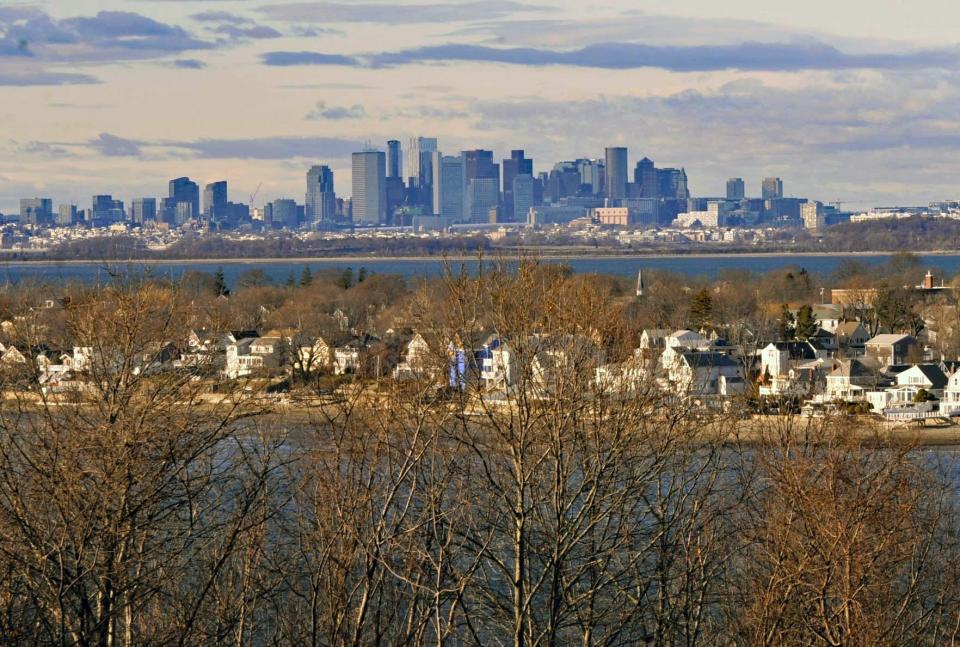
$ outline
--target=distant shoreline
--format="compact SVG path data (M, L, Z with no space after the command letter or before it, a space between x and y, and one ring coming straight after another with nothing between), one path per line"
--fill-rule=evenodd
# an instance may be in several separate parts
M161 265L194 264L201 265L294 263L298 264L384 262L441 262L445 260L453 262L476 261L477 255L456 254L458 255L399 256L357 255L304 257L235 257L156 259L146 258L122 259L51 259L45 258L4 260L0 254L0 266L23 265ZM551 261L576 260L617 260L702 258L707 259L739 258L814 257L860 257L864 258L893 255L905 252L889 251L822 252L717 252L606 254L559 252L550 252L533 248L520 250L495 250L484 253L483 258L489 260L501 258L509 259L523 253L527 257ZM960 254L960 250L909 251L916 256L948 256Z

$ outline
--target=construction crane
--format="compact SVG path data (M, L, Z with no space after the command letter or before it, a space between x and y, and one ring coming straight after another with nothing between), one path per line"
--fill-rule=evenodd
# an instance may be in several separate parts
M255 191L251 195L249 199L249 205L251 209L253 208L255 199L259 193L263 183L262 184L262 180L258 185Z

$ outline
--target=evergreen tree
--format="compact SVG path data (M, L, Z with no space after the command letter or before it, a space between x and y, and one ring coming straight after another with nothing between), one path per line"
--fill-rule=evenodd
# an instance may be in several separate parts
M778 324L778 330L781 340L790 340L794 339L796 328L796 322L793 314L787 304L783 304L781 308L781 315Z
M335 282L338 286L345 290L349 289L353 284L353 272L352 268L348 267L339 275Z
M818 331L818 325L814 316L811 305L803 305L798 312L794 324L794 338L801 340L806 340L813 336Z
M361 267L358 271L357 280L358 283L362 283L367 277L367 271L365 267Z
M707 289L704 288L695 294L692 300L690 308L690 322L699 330L708 327L712 319L712 297Z
M305 265L301 276L300 283L301 287L306 287L311 285L313 278L312 273L309 266Z
M222 267L219 267L214 276L214 290L217 296L225 296L229 295L229 289L226 284L225 275Z

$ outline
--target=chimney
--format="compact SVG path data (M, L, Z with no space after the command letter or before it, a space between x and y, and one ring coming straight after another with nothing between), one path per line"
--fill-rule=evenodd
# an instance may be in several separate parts
M929 290L934 288L934 281L932 273L929 269L924 278L923 284L923 288Z

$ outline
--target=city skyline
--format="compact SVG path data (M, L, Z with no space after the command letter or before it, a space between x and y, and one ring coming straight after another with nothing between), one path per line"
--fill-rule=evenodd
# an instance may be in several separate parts
M0 8L0 81L6 136L0 146L0 212L16 212L20 198L36 196L85 205L94 194L161 197L168 178L189 176L202 187L227 177L241 203L262 183L260 201L303 196L303 173L313 165L329 165L340 187L352 187L351 155L373 140L382 151L390 139L405 143L414 136L436 136L445 155L476 149L493 150L498 161L519 147L538 162L603 156L604 147L625 146L631 150L630 167L643 155L663 166L686 167L698 195L723 195L729 176L748 177L748 189L767 175L788 178L791 193L857 204L918 204L957 197L954 180L960 170L949 156L960 137L960 117L953 106L960 93L954 39L946 27L960 10L945 1L880 7L857 0L840 7L812 1L801 12L748 0L720 7L698 0L668 10L652 2L611 2L585 7L573 2L309 3L226 0L82 0L8 4ZM869 9L869 23L856 18Z

